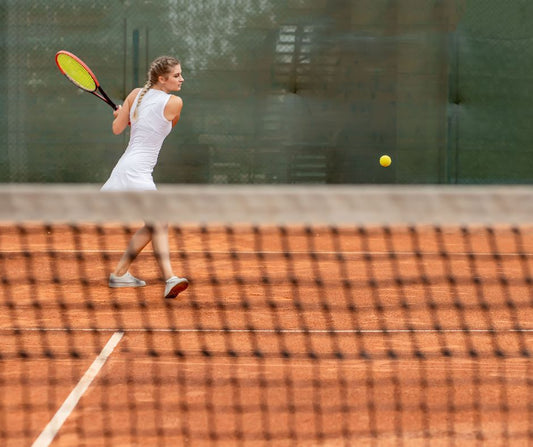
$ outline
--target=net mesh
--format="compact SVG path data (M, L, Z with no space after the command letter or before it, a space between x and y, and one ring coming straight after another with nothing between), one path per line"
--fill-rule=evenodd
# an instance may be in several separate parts
M0 339L0 439L2 445L211 445L342 446L361 445L526 445L533 440L532 382L533 227L528 221L533 213L526 200L532 188L461 189L423 188L225 188L199 187L163 188L156 194L103 194L91 188L0 188ZM163 300L163 282L150 245L135 261L130 272L148 282L145 288L108 289L107 279L144 215L162 218L166 209L172 262L176 273L189 279L191 286L175 300Z

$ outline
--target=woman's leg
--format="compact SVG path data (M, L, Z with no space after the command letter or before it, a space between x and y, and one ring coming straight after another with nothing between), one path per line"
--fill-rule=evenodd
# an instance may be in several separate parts
M132 262L147 244L151 241L156 259L161 271L163 277L166 283L164 297L167 298L174 298L181 292L187 288L189 283L187 279L176 277L173 272L170 261L170 254L168 238L168 224L154 224L144 226L134 234L113 275L121 276L127 273L128 269ZM110 279L110 287L136 287L145 285L145 282L129 276L126 284L119 278Z
M157 223L152 226L152 244L155 256L165 281L174 276L170 260L169 244L168 239L168 225L166 224Z
M150 228L145 225L137 231L132 237L129 243L127 248L113 273L117 276L123 276L128 270L130 266L133 261L143 249L152 239L152 232Z
M154 224L152 228L152 244L155 256L166 284L165 287L164 298L174 298L181 292L188 288L188 279L176 277L173 272L170 261L170 255L168 237L168 224Z

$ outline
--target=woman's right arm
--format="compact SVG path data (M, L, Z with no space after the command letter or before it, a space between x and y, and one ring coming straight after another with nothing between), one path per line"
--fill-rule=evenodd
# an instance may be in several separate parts
M127 128L130 121L129 117L131 108L136 97L140 89L138 88L132 91L126 98L123 105L113 112L114 120L112 124L112 130L115 135L117 135L121 133Z

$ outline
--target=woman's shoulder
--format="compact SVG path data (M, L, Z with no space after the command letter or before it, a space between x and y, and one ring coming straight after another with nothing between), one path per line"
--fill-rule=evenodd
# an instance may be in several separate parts
M173 122L173 125L175 125L179 119L180 115L183 105L183 100L179 96L171 94L165 107L164 113L166 119Z
M170 98L168 100L169 104L171 104L175 106L181 106L183 105L183 101L181 97L173 94L169 94Z
M142 89L143 88L134 88L130 93L128 96L129 97L135 98L139 93Z
M140 88L135 88L130 92L126 98L125 102L127 102L131 105L139 93L142 89Z
M177 96L178 95L169 94L170 97L168 98L167 107L169 109L176 110L174 111L179 111L183 105L183 101L181 97Z

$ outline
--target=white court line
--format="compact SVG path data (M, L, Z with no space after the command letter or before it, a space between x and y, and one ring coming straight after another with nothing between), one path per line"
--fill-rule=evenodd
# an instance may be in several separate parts
M78 403L113 351L122 338L124 334L123 332L115 332L110 338L105 346L64 402L39 436L32 445L32 447L45 447L49 446L65 421L69 416Z

